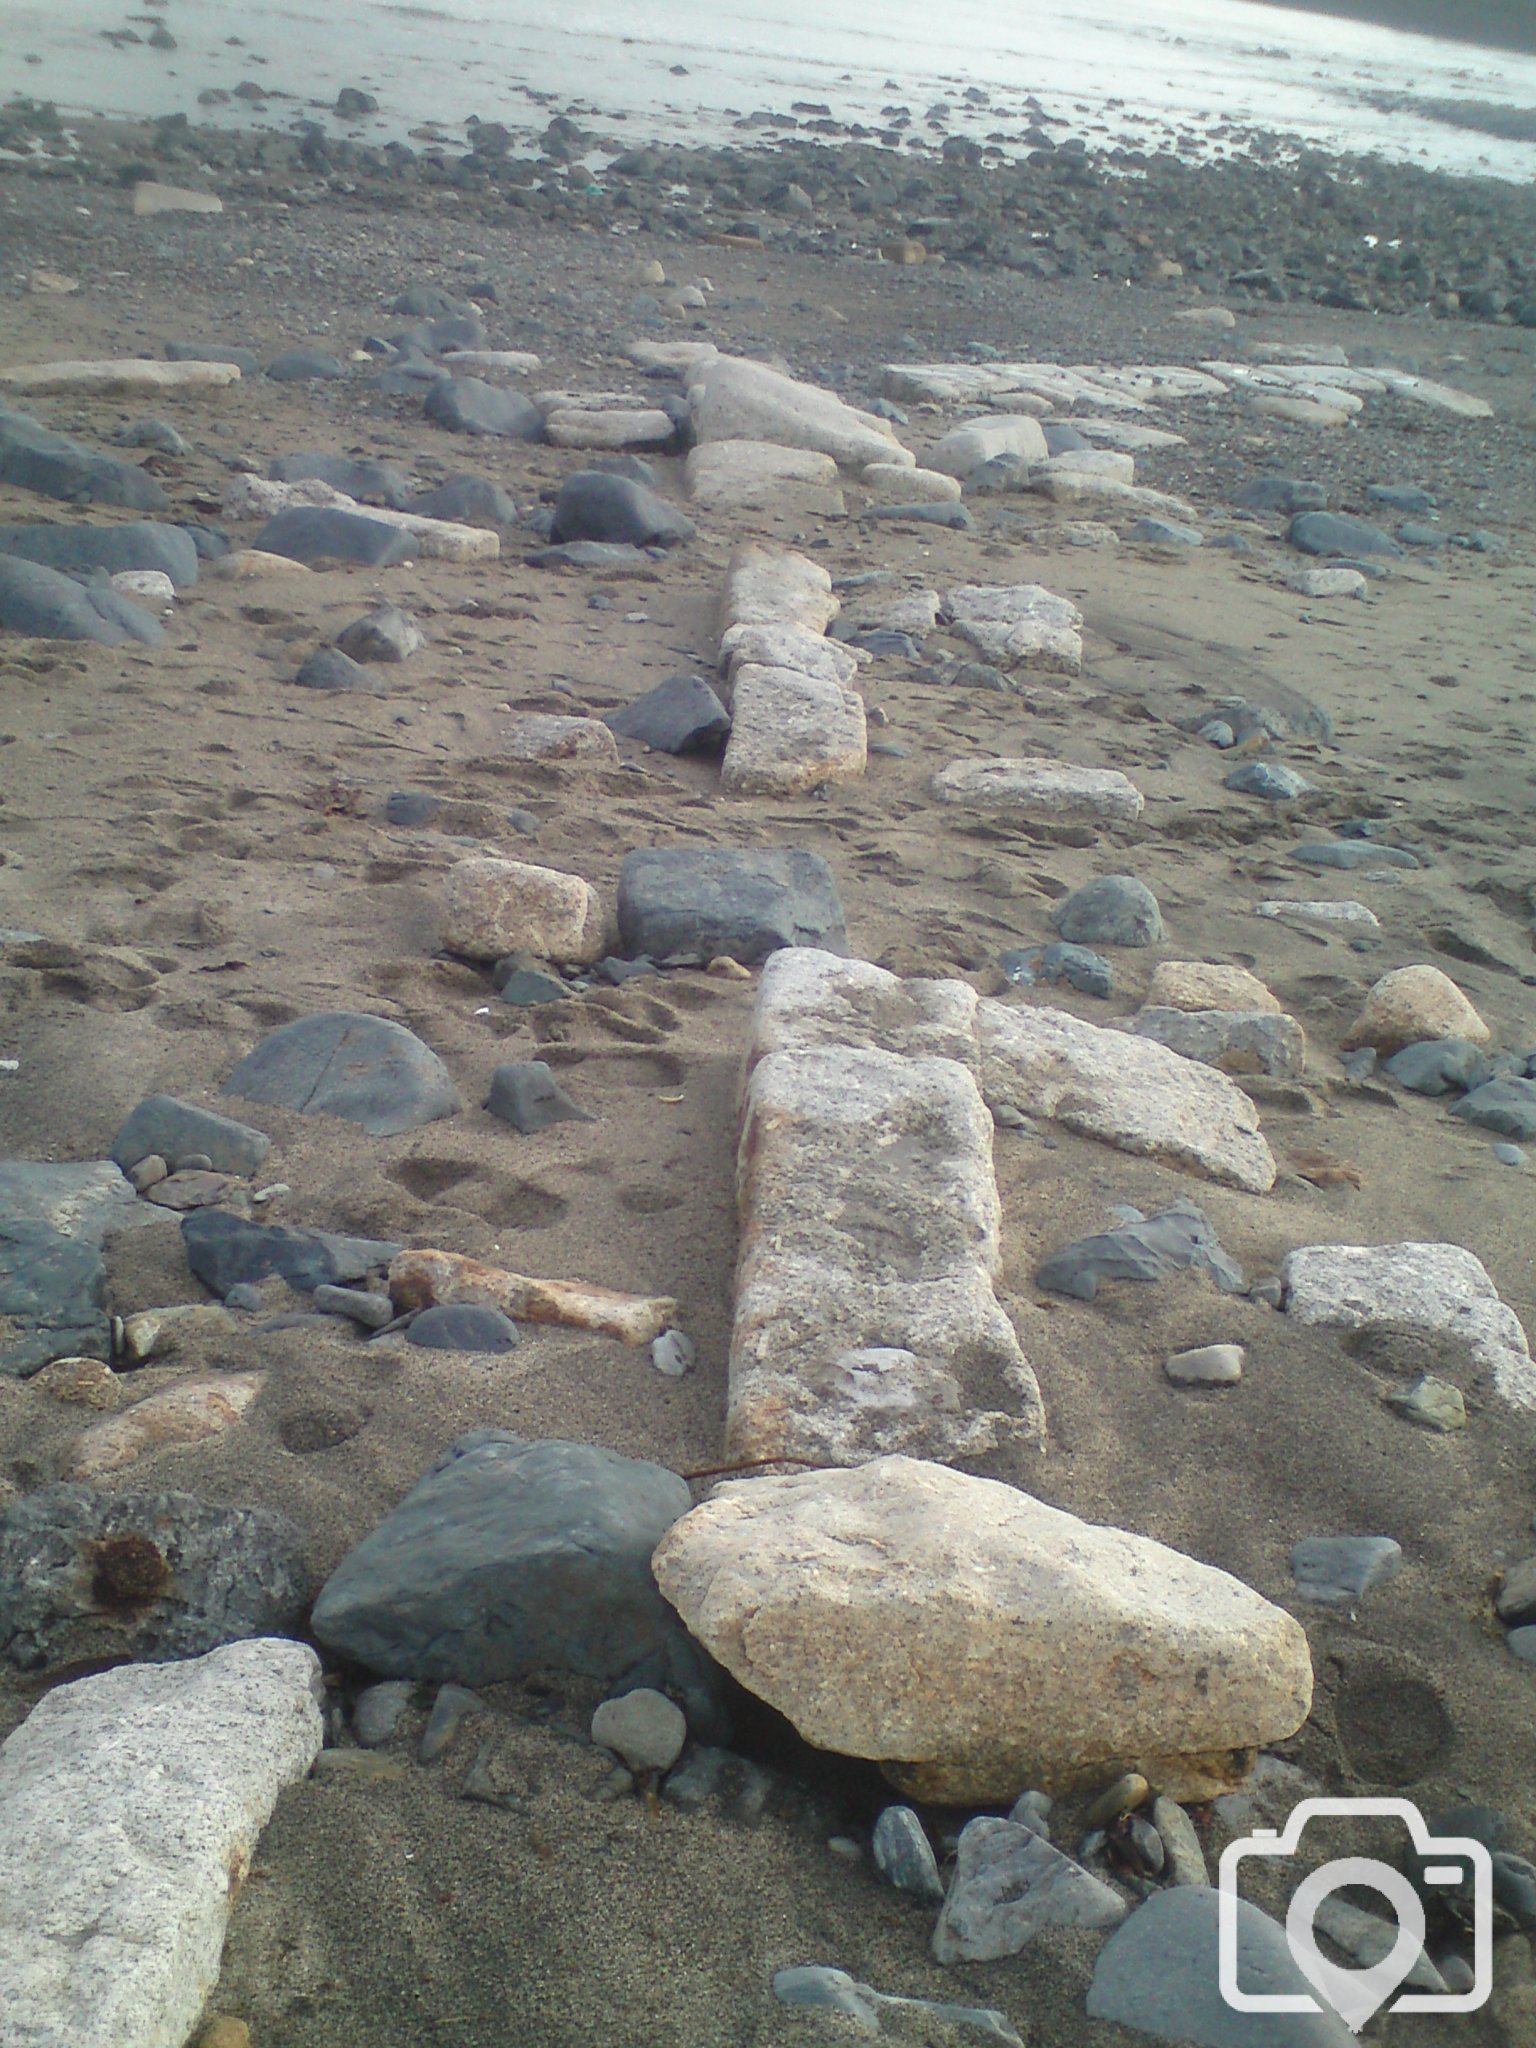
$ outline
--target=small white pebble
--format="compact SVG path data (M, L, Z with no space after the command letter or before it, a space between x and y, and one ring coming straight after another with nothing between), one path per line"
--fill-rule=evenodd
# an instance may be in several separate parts
M251 1199L254 1204L262 1204L292 1192L288 1183L277 1182L269 1185L253 1193Z
M653 1365L659 1372L672 1377L680 1377L693 1367L697 1357L697 1348L693 1341L683 1332L674 1328L665 1331L652 1342L651 1357Z

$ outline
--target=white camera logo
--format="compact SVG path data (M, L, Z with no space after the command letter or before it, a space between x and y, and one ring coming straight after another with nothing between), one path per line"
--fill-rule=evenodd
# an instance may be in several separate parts
M1476 2010L1489 1999L1492 1980L1492 1859L1486 1846L1468 1837L1433 1837L1417 1807L1402 1799L1305 1799L1292 1811L1283 1834L1261 1829L1229 1846L1221 1856L1218 1877L1218 1958L1220 1995L1234 2009L1251 2012L1316 2012L1330 2006L1356 2034L1388 2002L1413 1969L1423 1949L1426 1915L1419 1895L1402 1872L1372 1857L1346 1857L1322 1865L1295 1889L1284 1927L1292 1958L1324 2003L1304 1993L1247 1992L1238 1984L1238 1873L1244 1860L1293 1856L1308 1821L1315 1817L1388 1817L1402 1822L1422 1862L1421 1879L1426 1885L1461 1886L1470 1873L1473 1885L1474 1986L1464 1994L1409 1992L1394 2000L1392 2011L1450 2013ZM1385 1896L1398 1920L1397 1938L1388 1953L1367 1968L1344 1968L1320 1953L1313 1922L1324 1899L1345 1886L1365 1886Z

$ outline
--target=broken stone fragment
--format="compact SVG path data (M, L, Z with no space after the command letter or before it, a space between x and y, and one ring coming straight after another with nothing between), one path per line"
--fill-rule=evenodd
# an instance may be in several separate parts
M543 1323L595 1331L634 1346L647 1345L680 1318L677 1301L666 1297L637 1297L587 1283L534 1278L491 1266L451 1252L415 1248L398 1254L389 1266L389 1291L398 1315L435 1305L474 1303L496 1308L513 1321Z

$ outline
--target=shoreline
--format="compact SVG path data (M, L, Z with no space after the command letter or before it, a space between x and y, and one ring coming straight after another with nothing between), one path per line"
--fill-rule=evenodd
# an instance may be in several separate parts
M1460 0L1258 0L1260 4L1284 11L1366 23L1400 32L1463 43L1473 48L1516 51L1521 54L1536 54L1536 18L1524 0L1483 0L1475 12Z

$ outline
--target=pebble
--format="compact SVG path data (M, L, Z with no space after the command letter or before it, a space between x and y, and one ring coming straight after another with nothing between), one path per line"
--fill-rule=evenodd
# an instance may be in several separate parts
M1141 948L1159 942L1165 934L1156 899L1145 885L1132 876L1112 875L1096 879L1073 892L1050 912L1050 921L1065 942L1088 945L1107 944Z
M1243 1348L1236 1344L1218 1343L1176 1354L1166 1359L1164 1371L1171 1382L1184 1386L1214 1386L1234 1384L1241 1380L1244 1360Z
M1519 1627L1536 1622L1536 1557L1528 1557L1503 1570L1495 1602L1496 1613L1507 1627Z
M675 1703L657 1690L643 1687L603 1702L595 1711L591 1724L592 1743L615 1752L634 1773L668 1772L681 1756L687 1737L686 1717Z
M503 1063L494 1069L485 1108L523 1134L532 1134L563 1121L595 1122L595 1118L576 1104L557 1081L547 1063L537 1060Z
M1352 1607L1371 1589L1395 1577L1402 1560L1401 1546L1394 1539L1379 1537L1317 1537L1303 1540L1292 1548L1291 1565L1298 1598L1310 1604L1339 1608Z
M1293 799L1307 792L1311 786L1299 774L1282 764L1263 760L1254 760L1244 764L1224 777L1224 787L1237 792L1251 794L1273 801L1281 801Z
M368 1749L380 1748L392 1738L411 1703L414 1687L409 1680L386 1680L367 1687L358 1697L353 1708L353 1732L359 1744Z
M651 1361L656 1370L670 1377L680 1377L692 1369L697 1360L697 1346L685 1333L676 1329L668 1329L655 1338L651 1345Z
M170 1170L165 1158L152 1152L127 1170L127 1178L136 1191L142 1193L168 1177Z
M1440 1433L1447 1433L1464 1428L1467 1420L1464 1398L1459 1388L1425 1373L1410 1384L1390 1390L1385 1397L1387 1404L1412 1421Z
M1528 1624L1511 1630L1506 1637L1506 1646L1515 1657L1525 1663L1536 1665L1536 1624Z
M1507 1142L1499 1142L1492 1147L1493 1156L1499 1163L1513 1167L1525 1165L1527 1155L1520 1146Z
M469 1721L482 1718L492 1710L475 1692L454 1684L445 1684L439 1688L418 1749L418 1760L424 1764L434 1761L451 1746L463 1726Z
M1164 1867L1168 1883L1175 1886L1204 1886L1210 1883L1205 1858L1194 1826L1183 1806L1160 1794L1151 1805L1151 1821L1160 1838L1164 1854Z
M467 1301L426 1307L412 1321L407 1332L407 1342L419 1348L500 1354L516 1349L522 1338L516 1324L496 1308Z
M873 1856L878 1869L891 1885L929 1903L942 1904L945 1893L935 1854L917 1814L910 1807L895 1805L885 1808L878 1817L873 1834Z
M1050 1840L1050 1822L1054 1802L1044 1793L1036 1789L1030 1789L1021 1794L1007 1817L1016 1824L1028 1827Z
M1133 1772L1123 1775L1097 1796L1082 1814L1082 1825L1088 1830L1104 1827L1144 1804L1150 1793L1149 1782L1141 1774Z
M379 1330L394 1319L394 1308L389 1296L383 1293L323 1284L314 1289L311 1298L316 1310L346 1318L366 1328Z

